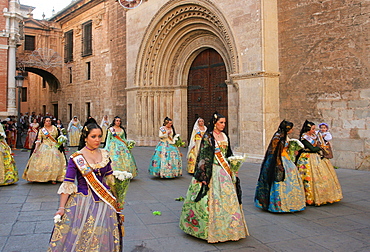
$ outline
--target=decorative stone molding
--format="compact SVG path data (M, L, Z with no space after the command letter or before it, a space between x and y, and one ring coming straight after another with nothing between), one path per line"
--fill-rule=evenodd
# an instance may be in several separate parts
M202 0L197 3L193 1L171 1L164 5L160 10L153 18L145 33L144 41L149 41L140 47L138 63L135 70L137 78L135 81L135 86L165 86L158 81L157 76L167 75L165 79L166 85L175 85L173 78L179 56L195 39L202 37L210 37L218 43L220 47L227 49L224 56L229 62L229 73L237 72L238 64L236 60L235 47L234 42L230 35L232 33L225 19L215 6L209 1ZM170 60L171 64L171 69L167 72L159 68L163 59ZM199 48L205 47L205 45L199 44Z
M95 16L94 22L96 26L94 27L96 28L100 27L102 24L104 14L102 13L98 14Z
M236 74L230 74L230 76L232 79L233 80L239 80L255 78L259 78L263 77L268 78L278 78L280 75L280 73L266 72L263 71L259 72L248 73Z

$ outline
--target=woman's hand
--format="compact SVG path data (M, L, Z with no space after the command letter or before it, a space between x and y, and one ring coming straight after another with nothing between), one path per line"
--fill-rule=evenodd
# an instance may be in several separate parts
M60 214L58 215L63 216L65 212L65 209L58 209L58 211L54 214L56 215Z

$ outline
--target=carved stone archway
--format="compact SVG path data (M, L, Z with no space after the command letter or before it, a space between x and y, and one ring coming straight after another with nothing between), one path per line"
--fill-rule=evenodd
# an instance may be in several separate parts
M128 84L128 113L134 115L134 119L128 121L130 131L134 134L140 145L154 145L157 141L158 128L162 123L164 117L168 116L173 118L176 131L186 136L187 131L186 123L187 117L187 78L190 66L197 55L205 49L212 48L220 54L225 63L229 83L231 83L229 75L238 72L239 67L235 50L235 44L230 27L220 11L209 1L201 0L196 2L187 0L178 0L169 2L161 8L151 21L143 37L136 64L134 82ZM236 89L230 84L227 93L237 100ZM229 111L237 111L236 106L231 106Z

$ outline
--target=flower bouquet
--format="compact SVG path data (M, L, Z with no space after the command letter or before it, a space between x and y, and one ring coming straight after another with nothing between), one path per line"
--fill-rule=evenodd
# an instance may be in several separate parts
M304 145L297 139L289 139L289 144L288 149L287 151L290 158L292 162L295 162L296 153L295 152L299 151L299 150L304 148Z
M228 159L230 165L230 169L232 172L232 177L234 183L236 180L235 175L239 170L242 165L245 161L247 157L248 156L244 153L234 153L234 155L227 158L227 161Z
M127 147L130 151L135 145L137 143L133 140L127 140Z
M67 134L67 130L65 128L61 128L61 131L64 136L68 135Z
M62 135L60 135L57 139L56 149L57 148L58 148L64 144L68 140L66 136Z
M113 171L113 175L115 178L115 185L114 185L117 196L116 196L118 207L119 209L123 209L124 204L126 195L130 181L133 177L131 173L126 171Z
M176 134L174 138L174 145L177 147L185 147L185 145L186 145L184 141L182 141L179 134Z

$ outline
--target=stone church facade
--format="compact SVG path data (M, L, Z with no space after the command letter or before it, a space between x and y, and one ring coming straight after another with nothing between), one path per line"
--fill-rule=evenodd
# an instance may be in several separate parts
M293 137L297 137L301 126L306 118L317 123L326 122L331 126L335 156L333 163L339 167L355 169L369 169L369 146L370 142L369 113L370 88L369 81L369 26L368 22L370 6L364 2L261 0L256 1L182 0L146 0L137 8L125 11L115 0L82 0L71 4L48 21L57 24L61 34L61 48L56 49L63 59L63 65L53 75L57 80L57 88L49 92L61 118L66 122L75 114L84 120L88 114L100 120L105 113L112 119L115 115L121 116L127 127L129 138L136 140L139 145L155 145L158 140L158 129L166 116L172 118L177 131L185 139L197 116L203 116L207 121L214 110L224 113L228 121L228 130L234 150L248 153L250 159L261 160L271 137L283 118L295 123L296 129ZM91 52L85 53L86 38L91 30ZM65 50L73 42L73 52ZM45 101L45 106L52 106L51 102ZM66 53L73 58L66 60Z

